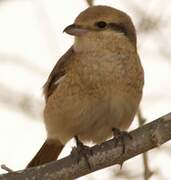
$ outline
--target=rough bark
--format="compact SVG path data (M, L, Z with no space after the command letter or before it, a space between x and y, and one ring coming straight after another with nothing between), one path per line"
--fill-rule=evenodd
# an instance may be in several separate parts
M72 153L68 156L60 160L47 164L37 167L23 170L15 172L11 172L7 174L0 175L0 180L59 180L57 179L66 180L77 178L106 167L117 164L121 164L127 160L132 158L139 154L143 153L164 143L171 139L171 113L167 114L154 121L134 130L129 133L133 139L127 138L125 140L125 152L123 155L123 147L120 141L117 146L115 140L110 140L105 142L100 145L96 145L91 148L91 153L88 154L88 160L91 167L91 171L85 160L84 156L78 155L76 159L76 153Z

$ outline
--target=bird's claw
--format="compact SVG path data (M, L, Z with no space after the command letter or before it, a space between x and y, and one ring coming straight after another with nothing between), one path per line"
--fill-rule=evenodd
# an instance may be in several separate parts
M128 138L131 140L134 139L132 137L128 132L124 131L120 131L119 129L115 128L112 129L114 137L113 139L115 140L115 145L117 146L120 141L122 143L123 151L122 149L122 154L126 153L125 152L125 139Z
M91 147L89 147L85 145L79 140L77 136L75 136L76 144L78 146L73 148L71 153L73 154L74 159L76 159L78 163L80 161L81 157L84 157L85 160L89 169L91 170L92 169L88 158L88 155L92 154L92 152L90 148Z

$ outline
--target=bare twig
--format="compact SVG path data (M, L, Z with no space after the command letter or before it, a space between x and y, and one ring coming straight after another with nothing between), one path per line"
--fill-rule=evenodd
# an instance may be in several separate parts
M8 173L13 172L15 172L13 170L8 167L4 164L1 165L1 169L2 169L8 172Z
M86 2L87 2L89 6L93 6L94 0L86 0Z
M137 114L138 118L139 126L143 126L146 122L146 120L142 115L141 109L139 107Z
M123 147L121 142L118 143L117 148L113 139L105 142L100 145L96 145L91 148L91 153L87 155L88 160L91 166L91 169L88 167L84 157L80 156L79 160L72 154L69 156L60 160L46 164L33 168L26 169L21 171L14 172L2 175L0 175L0 180L30 180L35 179L48 180L52 180L61 179L65 180L77 178L103 168L113 165L117 164L121 164L125 161L137 155L145 152L166 142L171 139L171 113L170 113L129 133L134 138L129 140L129 138L125 140L125 145L126 149L124 154L122 153Z
M144 167L144 180L149 180L150 178L154 173L150 170L148 162L148 156L147 152L142 154ZM140 126L145 125L143 124L147 121L146 120L142 115L140 107L137 113L139 124Z

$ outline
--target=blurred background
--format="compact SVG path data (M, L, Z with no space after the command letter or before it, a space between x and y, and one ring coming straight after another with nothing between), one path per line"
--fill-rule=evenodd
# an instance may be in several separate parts
M171 35L171 0L151 0L147 1L141 0L86 0L65 0L61 1L53 0L0 0L0 165L3 164L14 170L23 169L36 153L43 143L46 137L46 132L43 123L42 111L44 106L44 99L42 95L42 87L56 62L59 58L73 44L73 38L68 35L62 33L63 29L74 21L75 17L83 10L93 3L96 5L102 4L114 7L124 11L129 14L132 18L137 30L138 42L138 49L145 72L145 82L144 93L139 112L132 125L130 130L138 127L142 120L151 121L171 111L171 43L170 39ZM108 168L96 172L79 179L81 180L91 180L96 179L101 180L108 179L125 180L129 179L142 180L171 180L171 142L164 145L151 151L144 155L140 155L124 163L122 169L118 166ZM70 141L60 157L68 155L74 145L74 141ZM0 173L6 173L1 168Z

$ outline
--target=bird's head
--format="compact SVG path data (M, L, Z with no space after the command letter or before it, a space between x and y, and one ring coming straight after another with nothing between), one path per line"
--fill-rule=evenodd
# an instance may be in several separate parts
M88 8L79 14L74 23L68 26L64 29L64 33L65 32L76 37L75 40L75 46L80 48L82 47L83 49L88 47L93 48L97 48L97 46L102 46L107 44L105 43L117 43L121 41L122 41L122 39L129 41L136 49L136 32L133 24L129 16L125 13L121 11L111 7L105 6L93 6Z

